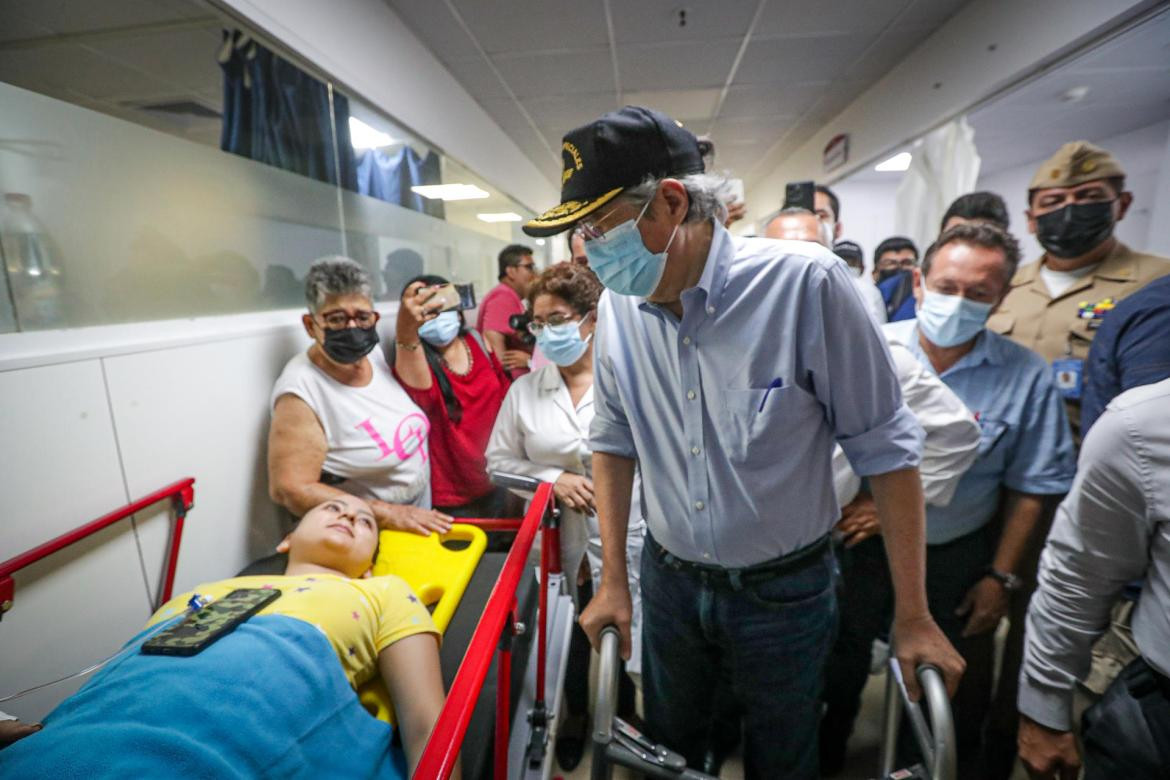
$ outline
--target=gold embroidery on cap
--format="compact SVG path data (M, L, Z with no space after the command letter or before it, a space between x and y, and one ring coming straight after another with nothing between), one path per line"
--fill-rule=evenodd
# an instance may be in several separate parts
M562 174L562 185L570 179L575 170L581 170L583 167L583 162L579 151L574 144L566 141L562 145L563 152L567 152L572 159L572 163L567 165Z
M1097 163L1093 160L1089 159L1084 161L1081 166L1081 173L1090 173L1096 169Z
M1053 168L1050 173L1050 178L1055 180L1060 178L1060 169L1056 168Z

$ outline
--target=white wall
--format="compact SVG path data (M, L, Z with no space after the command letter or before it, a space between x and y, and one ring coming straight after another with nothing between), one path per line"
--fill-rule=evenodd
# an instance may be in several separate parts
M825 180L821 154L826 143L839 132L850 134L850 164L829 179L838 179L959 114L1067 50L1075 42L1088 39L1122 18L1153 4L1139 0L974 0L798 149L775 150L762 168L769 173L747 183L748 220L757 220L782 202L785 182L808 179Z
M866 269L872 269L874 248L883 240L893 235L895 220L895 191L900 175L890 174L891 182L841 182L831 187L841 202L842 240L850 240L859 244L864 250Z
M175 584L176 592L231 575L280 539L279 514L267 497L265 454L269 391L284 361L306 343L295 311L155 323L144 338L143 326L117 326L0 336L0 440L5 441L5 467L0 470L0 494L5 495L4 532L0 536L1 561L182 477L195 476L195 507L188 516ZM65 675L109 655L144 624L158 590L169 533L169 505L139 514L136 529L126 522L16 575L16 603L0 624L0 696ZM75 682L3 705L6 712L36 720L78 686Z
M559 199L559 191L546 176L549 166L542 172L515 144L382 0L343 0L337 3L314 0L215 0L295 52L452 157L537 214Z

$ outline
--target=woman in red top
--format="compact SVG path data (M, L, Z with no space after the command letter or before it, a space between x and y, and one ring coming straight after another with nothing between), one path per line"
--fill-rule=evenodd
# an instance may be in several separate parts
M462 311L438 312L439 303L429 302L436 288L448 281L435 275L422 275L410 281L403 291L397 322L393 372L409 396L426 413L431 424L430 441L432 500L434 509L455 517L498 517L503 496L489 481L484 453L500 406L510 384L499 360L479 334L465 325Z

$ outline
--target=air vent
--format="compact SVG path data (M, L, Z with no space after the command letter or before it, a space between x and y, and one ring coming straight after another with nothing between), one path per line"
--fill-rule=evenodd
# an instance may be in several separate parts
M124 104L129 107L145 111L182 116L186 116L209 119L220 119L221 114L201 104L188 100L182 100L146 104L136 103L130 103Z

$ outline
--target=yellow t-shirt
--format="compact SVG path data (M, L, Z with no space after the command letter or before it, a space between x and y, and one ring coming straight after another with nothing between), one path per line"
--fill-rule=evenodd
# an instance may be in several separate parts
M259 615L286 615L314 625L330 642L350 683L355 689L376 674L378 653L395 642L421 632L439 635L429 613L404 580L392 575L361 579L350 579L339 575L314 574L310 575L265 575L238 577L198 586L193 591L176 596L166 603L152 617L147 626L173 617L183 612L194 592L214 601L237 589L275 588L281 590L281 596L260 610Z

